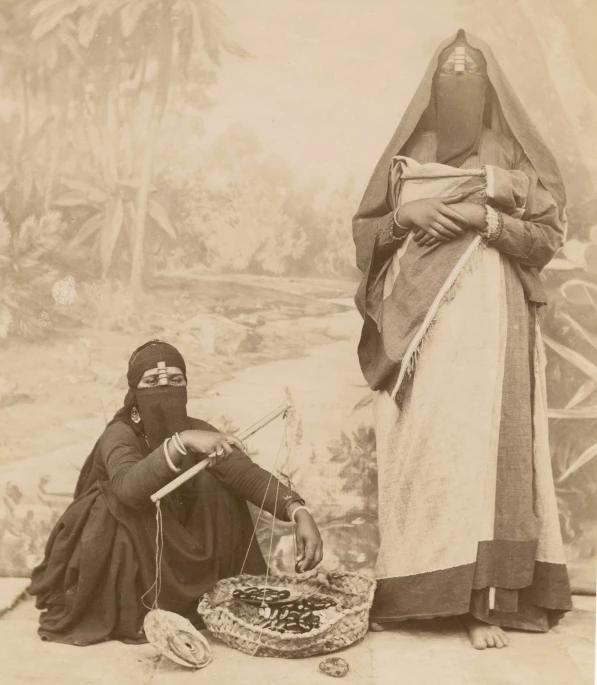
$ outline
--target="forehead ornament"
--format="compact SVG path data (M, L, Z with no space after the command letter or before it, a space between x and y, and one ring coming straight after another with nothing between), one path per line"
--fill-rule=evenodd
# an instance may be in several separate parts
M164 385L168 385L168 375L167 370L166 363L162 361L157 363L158 379L158 384L163 386Z
M479 66L475 61L469 52L467 52L465 46L456 46L444 63L441 65L441 73L446 74L462 73L477 74L482 74L481 70Z

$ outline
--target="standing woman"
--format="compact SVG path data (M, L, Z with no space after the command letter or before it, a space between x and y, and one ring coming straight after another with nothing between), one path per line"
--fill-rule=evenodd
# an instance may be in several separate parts
M475 648L503 647L509 642L503 627L545 632L572 603L558 518L548 443L543 346L536 313L547 300L539 273L559 249L565 233L565 192L556 161L538 134L485 42L461 31L439 47L396 132L374 172L353 223L357 262L363 276L355 301L364 321L359 348L360 366L374 394L379 485L380 545L376 568L378 584L371 616L373 630L407 619L461 616Z
M45 640L82 645L113 639L129 643L145 642L143 620L154 599L152 587L155 578L156 532L155 507L149 497L191 466L215 452L215 462L161 500L164 544L159 608L183 615L197 625L201 624L197 611L198 599L219 580L244 572L262 575L267 567L255 538L247 501L286 521L295 520L299 570L304 571L316 567L322 559L322 542L316 525L300 496L248 459L241 442L233 436L219 433L211 424L187 416L187 381L185 361L175 348L161 341L150 341L136 350L130 360L127 374L129 387L123 407L108 425L84 464L76 487L74 500L57 522L48 541L43 562L33 572L29 593L36 596L36 608L41 609L39 635Z

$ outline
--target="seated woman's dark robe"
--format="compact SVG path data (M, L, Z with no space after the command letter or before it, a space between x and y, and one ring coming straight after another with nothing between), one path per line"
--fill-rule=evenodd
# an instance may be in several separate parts
M156 508L149 497L176 477L168 465L161 447L150 453L143 437L121 420L107 426L82 470L74 500L58 521L48 540L43 561L33 572L29 593L36 596L36 607L41 610L39 634L45 640L82 645L113 639L131 643L146 642L141 624L154 598L153 590L141 599L154 582L156 569ZM235 451L219 464L204 470L161 501L163 532L162 584L159 599L159 608L179 613L200 625L196 610L199 598L219 580L239 574L247 554L244 573L259 574L265 572L265 562L255 539L246 553L254 530L247 501L287 522L287 505L302 499L239 451ZM192 429L216 430L204 421L191 419Z

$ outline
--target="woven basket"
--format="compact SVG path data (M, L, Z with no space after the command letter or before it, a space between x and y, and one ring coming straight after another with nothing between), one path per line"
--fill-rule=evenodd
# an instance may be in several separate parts
M292 658L303 658L333 652L349 646L364 637L368 629L368 618L375 588L375 581L354 573L324 573L320 572L307 576L269 576L266 583L265 576L242 575L219 581L200 601L198 610L210 632L229 646L253 656ZM319 628L304 634L281 633L256 626L259 619L258 607L252 606L232 597L233 591L248 586L266 586L287 589L293 594L302 596L313 592L330 597L337 601L337 608L325 615Z

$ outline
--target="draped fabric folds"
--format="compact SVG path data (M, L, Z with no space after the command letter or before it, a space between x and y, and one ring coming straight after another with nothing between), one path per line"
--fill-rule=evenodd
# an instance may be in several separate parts
M42 639L79 645L86 645L111 639L134 643L146 641L142 629L144 617L155 598L153 587L156 570L156 511L148 496L174 478L166 463L161 448L150 454L145 441L124 422L118 420L107 428L84 466L76 497L58 521L49 538L43 562L34 570L29 592L36 596L36 607L41 610L39 633ZM228 459L199 473L180 488L161 500L163 527L162 585L159 600L159 608L179 613L198 625L197 605L199 598L220 579L239 574L246 556L244 571L257 574L265 572L265 562L255 538L249 548L253 527L247 500L283 520L287 520L286 508L289 502L303 500L237 450ZM205 422L191 418L191 428L203 430L216 430Z
M547 297L538 272L554 257L566 234L565 191L557 165L514 93L486 43L467 33L466 42L481 53L486 65L487 87L483 124L469 155L454 166L438 163L439 141L434 87L438 61L455 36L439 46L420 85L372 175L352 224L357 261L363 276L354 301L364 320L358 351L362 371L375 396L375 420L379 482L380 546L376 569L377 587L371 618L379 623L470 613L489 624L543 631L572 606L549 453L544 363L538 312ZM490 236L473 230L435 247L420 246L409 236L398 240L393 233L395 210L408 202L427 198L450 199L484 205L497 216L499 229Z

